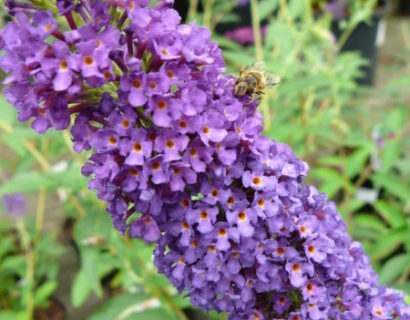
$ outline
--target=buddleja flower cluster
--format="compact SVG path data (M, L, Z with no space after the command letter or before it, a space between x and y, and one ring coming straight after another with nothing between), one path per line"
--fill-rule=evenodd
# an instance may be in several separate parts
M359 242L352 242L334 205L313 187L300 184L308 171L307 164L296 158L289 147L262 136L262 116L256 109L258 104L247 97L234 96L232 76L223 76L224 62L216 43L210 41L210 31L194 24L182 25L178 13L172 9L172 0L162 1L154 6L147 0L76 1L58 0L54 11L40 10L28 2L7 1L9 12L15 17L2 32L1 46L4 50L0 65L8 74L4 91L7 99L17 108L20 121L32 120L31 125L40 134L52 127L58 130L70 127L75 151L92 150L92 154L82 170L83 175L92 177L88 186L97 192L99 198L106 201L115 227L120 231L156 244L155 264L180 292L185 291L193 304L207 310L228 311L231 319L410 319L410 309L404 305L402 295L380 285ZM64 16L64 23L57 24L56 15Z

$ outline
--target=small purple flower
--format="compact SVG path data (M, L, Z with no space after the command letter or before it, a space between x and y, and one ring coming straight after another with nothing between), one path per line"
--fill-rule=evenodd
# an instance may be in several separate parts
M27 205L26 200L23 194L21 193L15 193L13 194L5 194L3 197L3 203L5 211L5 212L11 216L15 217L19 217L24 216L27 212Z
M146 159L150 158L152 153L153 146L151 141L147 138L147 134L146 130L142 129L134 129L130 132L129 139L123 139L119 142L119 146L120 154L126 157L124 163L131 166L139 165L143 165Z
M156 220L153 220L151 216L147 214L148 215L144 215L131 224L129 232L130 236L135 237L143 238L146 242L153 242L158 240L160 236L160 230L155 221Z
M203 234L211 232L214 228L213 223L215 223L217 214L218 214L218 210L219 209L215 208L203 207L205 208L201 208L188 210L187 215L187 222L191 225L198 223L197 224L197 230Z

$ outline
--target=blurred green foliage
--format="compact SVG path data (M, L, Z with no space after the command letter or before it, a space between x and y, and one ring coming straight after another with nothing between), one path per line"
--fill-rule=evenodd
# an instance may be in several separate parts
M410 84L410 77L395 79L378 91L358 87L355 80L360 74L360 67L367 62L357 53L339 53L342 43L330 33L332 18L329 14L318 16L313 13L311 0L260 0L257 8L253 7L254 29L262 22L267 26L266 39L254 46L244 47L214 32L213 36L223 49L228 72L236 75L243 64L250 65L262 55L268 70L281 76L281 84L268 92L260 107L265 117L266 134L272 138L290 145L297 155L309 163L311 171L307 182L315 185L337 203L352 236L363 244L383 282L410 294L410 169L409 109L401 97ZM37 135L26 125L17 123L15 110L0 95L0 197L7 193L22 192L35 195L37 199L31 201L36 210L35 215L16 220L7 219L1 214L0 235L0 319L28 319L35 310L48 307L58 285L59 278L59 257L66 252L68 246L75 248L79 262L71 288L71 303L74 308L84 307L94 294L106 302L94 311L88 319L225 319L224 315L209 314L205 315L193 310L188 301L169 284L163 276L157 274L152 261L152 247L139 240L123 237L115 231L102 203L97 200L95 194L87 190L87 182L79 171L88 154L77 155L73 152L69 134L51 131L44 135ZM241 20L234 10L234 1L203 1L204 12L195 11L194 4L199 2L192 0L188 16L216 31L218 24ZM372 13L367 6L358 6L346 21L341 22L347 36L361 21L368 19ZM57 213L44 209L47 202L62 208L69 228L58 226L51 232L45 228L44 222ZM396 54L409 64L410 39L405 38L406 48ZM383 107L370 106L369 98L385 102ZM56 233L68 243L64 250L55 237Z

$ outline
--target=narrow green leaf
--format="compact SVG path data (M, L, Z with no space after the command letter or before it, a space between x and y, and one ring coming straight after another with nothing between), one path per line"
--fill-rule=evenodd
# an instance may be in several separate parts
M410 197L410 187L406 184L397 178L395 175L391 174L376 174L371 177L372 181L378 185L385 188L389 192L394 195L400 198L404 201L409 201Z
M278 0L263 0L258 3L259 15L260 21L262 21L264 20L271 15L278 6Z
M80 269L77 273L75 277L71 291L71 299L73 306L77 308L83 304L89 295L91 291L91 290L87 276L83 269Z
M384 236L379 238L373 247L370 255L372 260L376 261L385 258L391 254L402 244L408 233L408 228L403 228L398 230L395 230Z
M404 213L397 209L394 205L383 200L379 200L373 204L378 213L394 228L398 228L406 224L405 216Z
M374 215L368 214L366 214L362 213L364 214L359 214L354 217L353 221L355 226L360 226L365 228L372 229L375 231L379 232L380 234L384 234L388 233L388 230L384 223Z
M383 266L379 275L380 275L380 280L382 283L391 284L393 280L399 278L402 273L410 266L410 254L401 254L393 257L386 262Z
M382 166L381 173L387 173L395 163L396 161L399 157L402 151L403 146L402 141L398 140L390 140L386 141L383 148L382 159Z
M35 306L42 305L46 302L47 302L50 297L56 289L58 285L58 281L48 281L40 286L40 287L36 289L34 296L34 304Z
M165 310L158 299L143 293L137 293L133 294L127 293L116 297L108 301L101 307L94 312L88 320L104 320L108 319L117 320L169 320L179 319Z
M344 168L346 173L347 177L351 178L360 173L360 172L364 167L369 157L371 150L372 149L368 147L364 147L356 151L352 154L346 159L346 164Z

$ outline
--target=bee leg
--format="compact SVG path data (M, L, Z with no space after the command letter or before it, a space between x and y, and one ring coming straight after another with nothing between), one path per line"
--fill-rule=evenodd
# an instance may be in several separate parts
M261 91L257 91L256 94L261 95L265 95L265 92Z
M224 87L225 87L231 83L234 82L234 79L232 78L230 79L225 83Z

